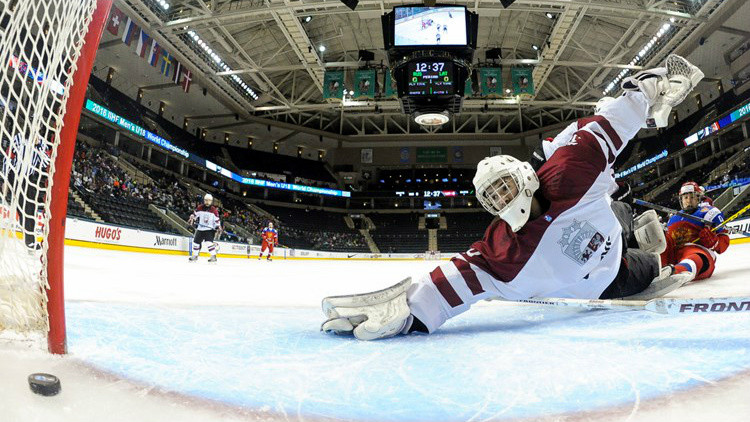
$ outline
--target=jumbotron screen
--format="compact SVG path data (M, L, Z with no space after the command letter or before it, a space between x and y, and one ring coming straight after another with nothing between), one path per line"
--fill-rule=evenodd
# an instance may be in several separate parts
M439 95L451 95L455 93L454 70L454 64L448 61L422 60L412 62L408 64L408 82L407 89L408 95L416 96Z
M395 7L394 45L398 47L421 46L464 46L468 44L467 29L466 8L462 6L452 6L414 7L409 6L405 7Z

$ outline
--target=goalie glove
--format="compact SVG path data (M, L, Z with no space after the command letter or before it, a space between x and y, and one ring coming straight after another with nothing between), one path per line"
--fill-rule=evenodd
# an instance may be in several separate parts
M358 340L371 340L389 337L402 333L407 333L413 320L406 298L408 288L411 284L411 278L408 278L392 286L379 291L355 295L326 297L322 302L322 308L327 320L321 325L321 331L338 334L353 334Z
M624 91L638 91L643 93L649 105L647 117L642 128L655 128L666 127L672 108L680 104L704 76L702 71L682 57L673 54L668 56L665 62L665 67L650 69L639 72L632 76L624 79L621 86Z

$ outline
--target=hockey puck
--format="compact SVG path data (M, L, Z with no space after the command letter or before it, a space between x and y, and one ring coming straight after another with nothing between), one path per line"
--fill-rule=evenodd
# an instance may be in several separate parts
M43 373L35 373L28 376L28 381L31 391L42 396L53 396L59 393L61 389L61 384L59 379L54 375Z

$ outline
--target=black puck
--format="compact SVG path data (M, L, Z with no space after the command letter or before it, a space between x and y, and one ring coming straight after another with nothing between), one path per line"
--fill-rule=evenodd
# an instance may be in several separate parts
M36 373L29 375L28 382L31 390L35 393L44 396L53 396L59 393L61 389L61 384L59 379L54 375L43 373Z

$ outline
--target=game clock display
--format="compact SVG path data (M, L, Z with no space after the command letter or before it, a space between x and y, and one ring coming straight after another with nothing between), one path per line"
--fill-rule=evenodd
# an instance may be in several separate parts
M452 95L455 93L454 72L454 63L443 61L417 61L409 63L407 73L409 77L407 88L408 95L422 96L433 95Z

